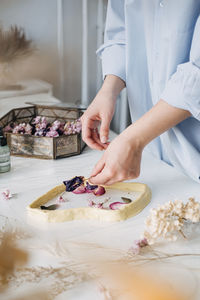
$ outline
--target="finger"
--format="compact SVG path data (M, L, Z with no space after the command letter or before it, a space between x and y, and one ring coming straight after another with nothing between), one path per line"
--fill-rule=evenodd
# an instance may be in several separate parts
M87 123L83 125L82 132L82 138L88 146L92 148L92 149L99 150L103 150L103 147L100 145L95 141L94 140L92 135L92 131L93 131L89 126L88 128Z
M102 144L100 140L100 136L99 135L97 127L96 129L93 129L92 133L92 137L94 141L98 144L104 149L105 149L109 146L106 144Z
M110 181L112 176L111 175L106 168L105 166L100 173L95 176L90 178L90 182L93 184L95 184L106 185L108 181L109 182Z
M110 122L109 118L105 117L102 120L100 128L100 139L103 144L105 144L108 140L109 132Z
M92 171L90 177L94 177L102 171L105 165L105 162L104 157L102 157L95 166Z

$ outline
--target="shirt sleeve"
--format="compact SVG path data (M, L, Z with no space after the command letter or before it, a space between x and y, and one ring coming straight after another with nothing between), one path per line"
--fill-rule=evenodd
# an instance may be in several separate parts
M200 121L200 17L199 17L196 24L194 32L192 44L190 52L190 61L183 64L178 65L177 70L172 76L168 82L162 94L161 93L161 98L171 105L176 107L190 111L193 116Z
M103 78L109 74L115 75L119 77L124 81L126 81L126 70L125 47L126 43L125 36L125 28L124 5L124 0L109 0L108 3L105 32L104 39L104 44L97 50L97 54L99 55L102 60L102 64Z

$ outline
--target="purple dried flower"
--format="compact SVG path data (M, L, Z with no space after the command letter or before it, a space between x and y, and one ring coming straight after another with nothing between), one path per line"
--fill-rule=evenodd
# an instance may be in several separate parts
M89 191L87 190L91 191L89 190L94 190L98 188L98 185L94 185L90 184L87 180L86 185L86 190Z
M66 187L66 191L71 192L75 190L75 189L84 183L84 177L82 176L76 176L71 179L63 182L64 183Z

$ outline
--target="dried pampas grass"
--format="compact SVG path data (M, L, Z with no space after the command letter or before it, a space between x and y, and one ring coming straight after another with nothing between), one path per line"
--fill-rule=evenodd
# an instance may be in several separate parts
M20 90L24 87L15 83L19 80L19 70L21 66L23 61L29 57L36 49L32 44L31 40L27 39L25 33L23 29L16 26L11 26L8 30L4 30L0 25L0 90Z
M32 42L31 40L27 39L25 33L23 29L16 26L11 26L8 30L4 30L3 27L0 27L0 63L13 63L20 59L22 59L30 55L34 52L35 48L33 47Z

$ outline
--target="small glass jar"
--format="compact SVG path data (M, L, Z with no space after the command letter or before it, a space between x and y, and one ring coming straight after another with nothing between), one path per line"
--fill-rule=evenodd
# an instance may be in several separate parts
M10 171L11 166L10 163L10 150L7 144L7 140L3 133L3 130L0 126L0 173L2 173Z

